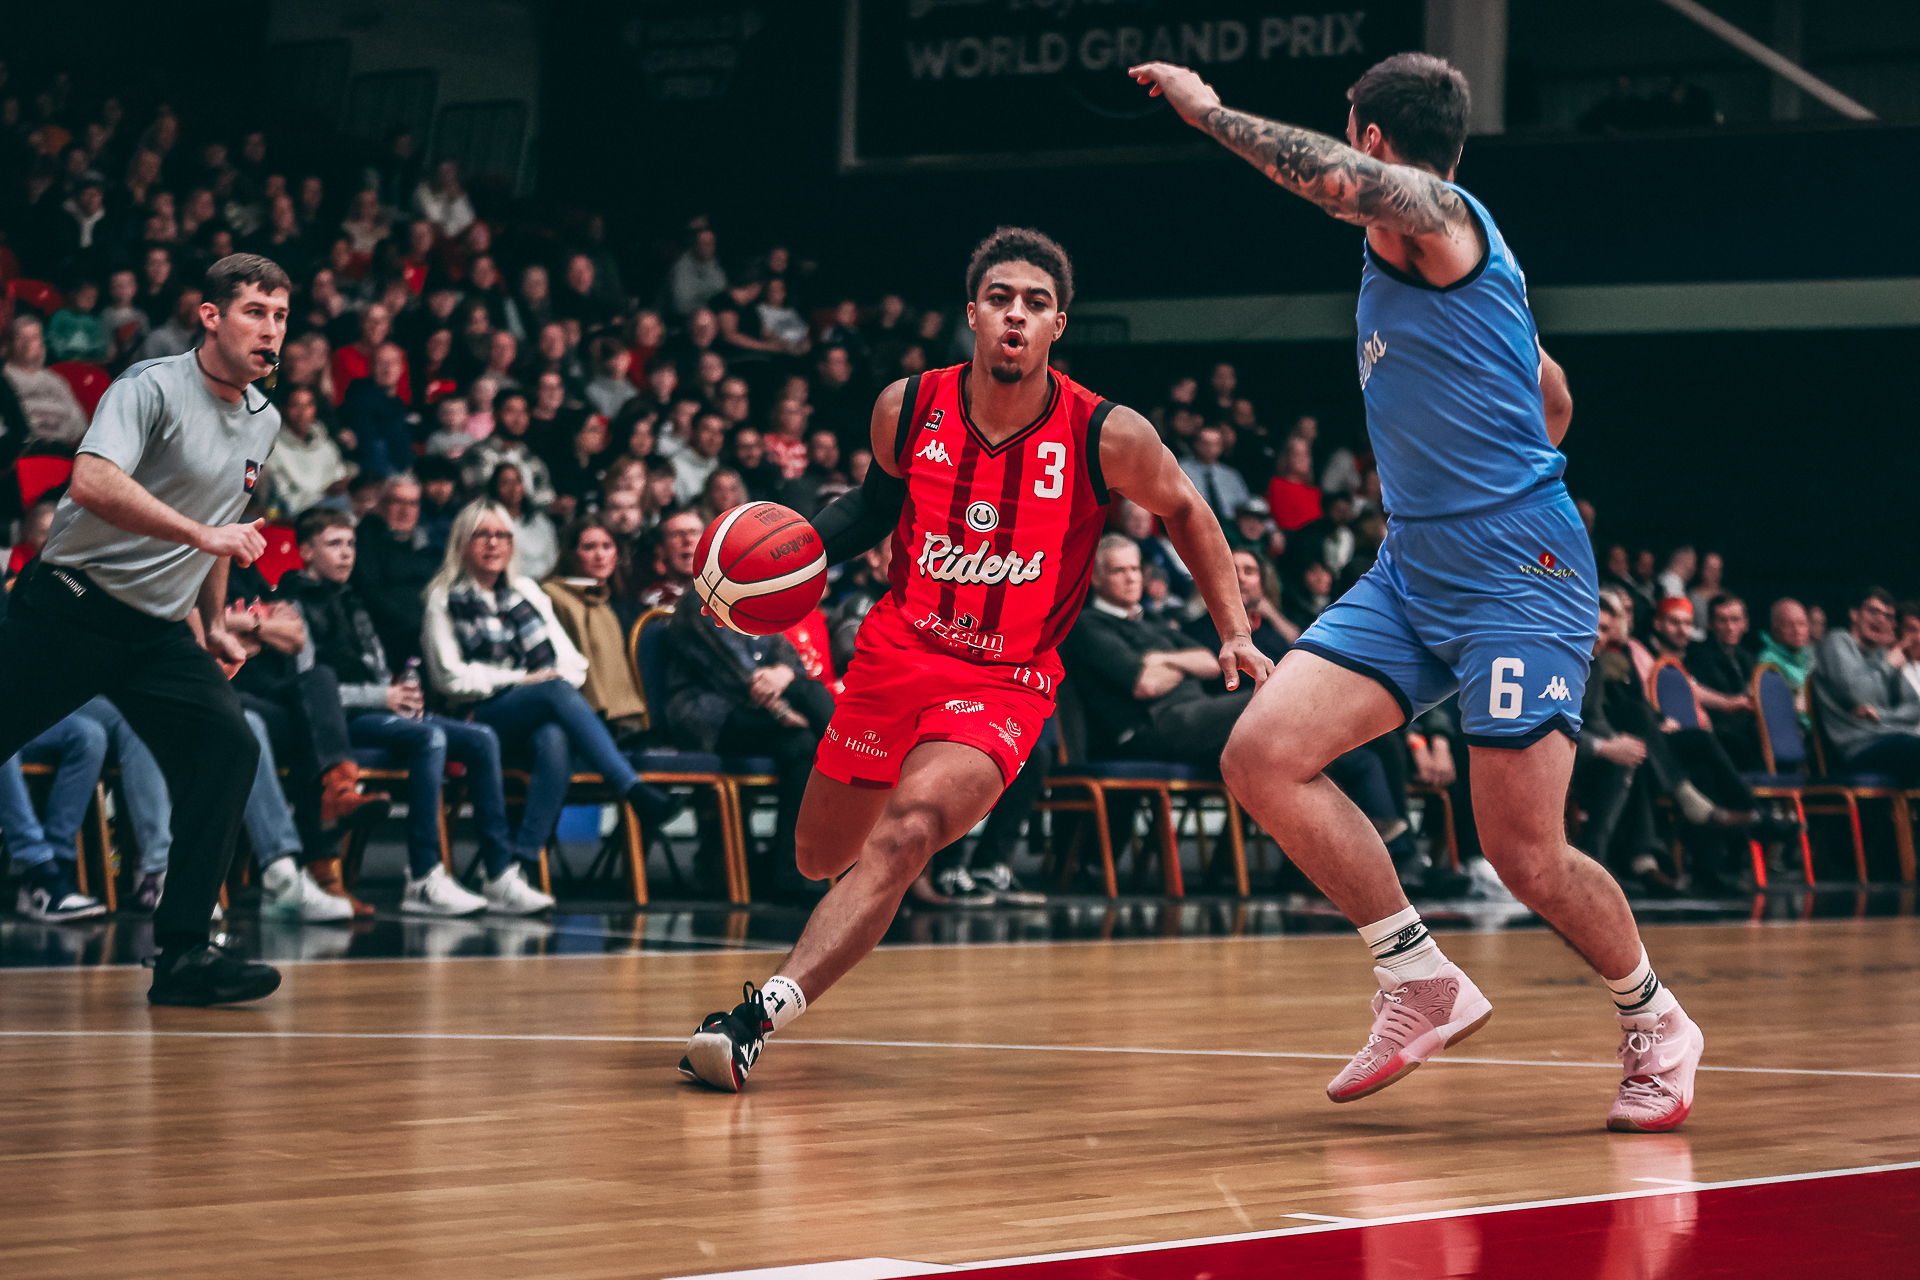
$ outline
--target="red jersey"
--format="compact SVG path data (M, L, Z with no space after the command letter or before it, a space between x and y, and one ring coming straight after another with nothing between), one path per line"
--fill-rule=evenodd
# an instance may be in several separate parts
M911 635L931 650L982 664L1024 664L1051 653L1072 626L1086 597L1094 551L1104 526L1108 497L1099 462L1099 433L1113 405L1050 369L1050 398L1040 416L999 445L990 445L968 415L965 364L916 375L907 384L896 439L896 458L909 490L892 544L891 594L874 609L895 635Z

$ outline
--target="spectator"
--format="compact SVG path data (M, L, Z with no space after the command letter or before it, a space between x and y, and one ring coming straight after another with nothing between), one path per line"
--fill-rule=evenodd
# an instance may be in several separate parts
M293 518L327 498L343 495L350 471L324 426L317 421L316 393L310 388L295 388L287 397L282 411L281 428L264 466L283 517Z
M31 920L56 923L105 915L105 905L79 890L76 839L106 759L107 737L98 725L84 716L72 713L28 743L21 753L0 765L0 831L4 831L6 851L18 871L17 911ZM57 764L44 818L36 817L20 767L22 760Z
M54 362L76 360L104 364L113 352L114 348L110 332L99 315L94 314L99 298L98 285L91 280L81 280L68 295L65 306L53 315L47 326L45 337L48 358Z
M383 242L392 234L391 218L387 210L383 208L378 193L372 190L364 190L357 193L353 199L348 217L341 222L340 231L348 242L352 254L361 259L370 259Z
M146 251L142 263L141 279L134 303L146 314L152 326L159 327L175 314L177 297L183 285L174 278L172 254L164 245L150 245Z
M453 519L465 502L459 483L459 470L450 459L428 456L416 463L415 474L421 489L420 524L426 530L429 543L436 553L443 550Z
M261 910L264 916L279 916L305 923L340 923L354 920L357 904L336 881L337 893L323 887L315 874L329 875L328 859L309 859L307 846L281 784L269 726L260 713L248 708L243 716L261 747L242 819L262 883ZM376 810L384 817L384 804Z
M679 506L675 495L678 479L678 474L672 463L656 455L646 459L643 482L640 491L642 511L642 527L652 529Z
M1330 492L1322 495L1322 517L1293 532L1288 539L1290 557L1298 566L1314 560L1324 565L1337 581L1356 551L1356 535L1352 527L1355 511L1351 495L1345 492Z
M804 402L784 398L776 403L772 417L772 429L763 437L767 455L781 470L784 481L796 479L805 471L808 464L808 447L806 439L806 430L811 408Z
M1321 492L1314 479L1311 445L1307 439L1297 434L1290 437L1283 447L1276 471L1267 488L1267 500L1279 527L1288 534L1322 517Z
M662 519L654 532L654 545L647 581L640 589L639 602L644 609L674 608L692 585L696 549L704 527L698 515L691 511L679 511Z
M1214 364L1211 370L1209 379L1211 407L1211 417L1221 421L1230 419L1234 403L1238 393L1237 371L1233 363L1222 361Z
M366 190L362 195L370 195L378 206L397 214L406 208L408 199L420 181L422 164L413 134L406 127L396 127L387 134L386 153L377 164L368 166L363 172L362 182Z
M358 341L339 347L332 355L330 370L337 397L336 404L344 403L345 393L355 381L371 376L374 355L388 343L392 328L392 315L385 306L374 302L361 313ZM403 352L399 377L393 385L393 390L403 402L411 403L413 392Z
M748 500L745 486L738 473L722 465L711 472L703 489L696 510L703 523L709 523Z
M1346 593L1376 564L1388 532L1386 512L1376 506L1370 506L1354 522L1354 548L1352 557L1335 580L1334 593L1337 597Z
M1817 604L1811 604L1806 607L1809 641L1817 647L1828 635L1828 617L1823 607Z
M359 472L347 484L347 512L357 525L377 507L380 502L386 478L370 472Z
M579 693L604 722L618 743L649 730L649 710L628 655L627 639L639 610L624 607L618 596L624 594L618 541L603 516L591 513L570 523L560 534L560 555L555 575L542 583L558 622L586 661L586 675Z
M701 227L695 231L690 247L672 264L668 279L668 295L675 315L689 317L728 287L728 278L717 260L717 238L711 228Z
M1920 779L1920 692L1900 676L1890 656L1896 645L1896 609L1890 593L1873 586L1859 593L1849 611L1849 629L1831 632L1819 644L1812 685L1819 704L1821 725L1847 771L1892 774L1905 787Z
M108 220L103 181L96 175L88 175L69 198L64 200L51 218L48 252L65 273L97 272L107 265L109 229L101 225Z
M505 327L517 341L524 344L535 338L539 331L555 319L550 294L550 280L545 267L533 263L522 270L517 294L508 298L505 305Z
M548 513L555 521L570 521L578 515L601 505L605 469L600 462L610 452L607 420L597 412L576 419L562 447L549 453L551 481L557 495Z
M458 461L475 443L475 437L468 432L467 425L473 418L469 402L461 396L449 396L438 401L434 408L435 429L424 442L425 455Z
M112 360L123 361L137 348L151 329L151 321L136 304L138 278L132 270L123 268L112 272L108 279L108 301L100 313L100 320L107 333L112 349Z
M1685 598L1698 567L1698 556L1694 547L1683 545L1674 549L1669 555L1665 569L1656 577L1655 584L1659 599Z
M1138 505L1122 498L1113 505L1112 526L1133 540L1141 555L1143 566L1149 571L1158 569L1164 577L1169 595L1169 606L1176 610L1183 608L1187 601L1194 598L1194 586L1192 578L1171 542L1160 528L1156 517Z
M402 473L380 483L377 506L358 521L352 582L390 661L402 663L420 655L424 591L442 559L421 519L422 489L415 477Z
M814 897L795 864L794 832L815 753L833 712L833 697L820 682L809 677L792 643L782 636L754 637L711 626L701 614L698 597L687 597L678 605L667 634L668 682L664 720L675 741L685 749L727 755L760 755L774 757L779 808L769 871L760 877L775 897Z
M1220 426L1209 425L1201 428L1193 440L1194 457L1179 464L1224 527L1232 522L1237 511L1250 497L1244 480L1239 473L1222 460L1226 447L1226 434ZM1215 367L1231 374L1232 366L1223 364Z
M769 458L764 437L754 427L742 425L734 428L725 456L727 465L735 471L744 485L748 499L759 501L777 501L786 481L781 468Z
M1323 562L1316 560L1303 565L1282 593L1281 610L1286 619L1303 631L1314 622L1332 601L1333 576Z
M173 313L144 339L134 355L135 362L184 354L199 344L202 332L200 313L202 295L200 289L186 288L174 295Z
M1714 595L1707 606L1709 639L1689 644L1684 665L1695 683L1716 735L1737 765L1744 770L1759 771L1763 769L1757 720L1750 690L1756 659L1741 643L1749 627L1744 601L1732 595ZM1708 561L1719 559L1710 553Z
M463 915L489 908L489 900L459 887L441 865L439 841L442 781L449 758L463 766L479 832L482 858L491 877L498 878L511 862L497 737L489 727L425 713L420 683L398 679L390 669L375 626L353 582L357 533L341 513L321 508L302 517L295 529L304 569L284 575L277 593L302 609L316 662L333 670L348 719L348 733L354 746L383 748L396 756L409 775L408 875L400 909L409 914Z
M1774 602L1769 615L1769 630L1763 633L1757 663L1769 663L1776 667L1792 691L1803 729L1811 729L1808 682L1813 669L1815 653L1810 642L1808 610L1798 601L1788 596Z
M827 616L831 655L837 672L844 673L853 660L859 628L872 608L891 591L889 576L892 540L888 537L849 564L842 593Z
M417 372L413 379L416 393L412 406L416 412L425 412L444 398L455 393L458 387L453 355L454 335L450 329L440 328L429 332L410 362Z
M627 375L636 388L644 390L646 386L646 376L660 352L666 336L664 324L658 312L651 309L643 309L635 314L632 320L632 335L629 350L631 358Z
M673 462L676 474L675 497L680 503L689 504L699 499L709 477L720 465L720 455L726 441L727 422L720 413L708 411L700 414L694 419L693 430L686 449L674 455Z
M341 408L343 425L354 441L354 455L363 473L383 477L407 470L413 461L413 428L419 417L410 407L400 390L406 367L405 355L396 344L382 343L373 354L369 376L357 379L348 387Z
M1278 579L1272 566L1253 552L1245 549L1232 552L1236 576L1250 628L1253 645L1277 664L1300 633L1279 611L1274 602L1279 593ZM1217 654L1221 646L1221 639L1209 613L1202 613L1185 624L1183 632L1203 649Z
M808 463L801 475L781 488L781 501L811 521L831 497L824 496L834 489L844 492L848 480L839 469L840 445L834 433L826 428L817 428L808 434Z
M632 358L631 351L612 335L604 335L595 339L592 346L596 376L584 387L584 395L591 409L611 421L618 417L623 407L639 393L628 376Z
M1700 556L1697 576L1690 585L1687 595L1694 607L1694 615L1696 622L1694 638L1696 642L1708 640L1712 634L1710 602L1723 593L1724 559L1718 552L1709 551Z
M458 240L476 221L474 209L460 180L458 163L451 159L443 159L435 166L432 179L414 186L412 193L412 207L416 214L435 229L444 240Z
M247 238L247 251L267 257L282 265L297 279L305 277L311 256L299 223L298 212L292 198L282 192L269 202L267 226L257 234Z
M556 496L547 464L533 450L529 437L531 421L527 395L516 389L503 394L495 400L495 428L492 434L465 454L463 478L470 491L487 487L500 464L511 462L519 466L533 507L542 511L551 505Z
M3 371L22 407L31 437L58 445L70 452L86 434L89 419L66 380L45 367L46 350L42 325L37 317L24 314L15 316L11 326L11 348Z
M1233 439L1230 461L1250 486L1263 486L1266 479L1272 476L1279 456L1279 441L1260 421L1250 400L1243 397L1234 400L1228 420Z
M785 279L776 277L767 281L757 308L760 333L765 340L774 344L780 353L792 357L805 355L812 345L809 327L804 317L789 304L788 287Z
M1896 646L1889 654L1890 661L1897 666L1901 677L1920 696L1920 602L1904 601L1897 606L1896 633Z
M552 571L558 559L557 535L550 520L527 502L527 487L520 465L506 460L495 467L486 486L486 500L506 512L512 521L514 536L513 574L538 581Z
M464 509L455 521L445 560L427 591L423 637L427 672L455 713L495 729L505 760L532 758L522 822L512 836L513 862L482 885L490 905L522 915L551 908L554 900L530 887L522 864L536 863L556 826L569 787L576 753L635 809L644 826L655 828L678 810L669 798L639 780L596 714L576 690L586 677L587 664L558 623L548 596L532 580L508 570L514 555L514 522L507 512L483 499Z
M866 443L869 439L872 408L871 389L855 384L853 362L845 347L825 347L816 368L817 376L810 395L814 410L811 421L812 430L826 429L834 432L843 452Z

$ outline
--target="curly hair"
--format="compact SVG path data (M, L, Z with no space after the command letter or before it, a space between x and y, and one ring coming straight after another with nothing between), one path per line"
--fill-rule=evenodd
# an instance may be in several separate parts
M1057 242L1038 230L1011 226L1000 226L977 246L969 262L966 277L967 299L974 302L986 273L994 266L1010 262L1026 262L1051 275L1056 287L1058 311L1065 312L1070 304L1073 292L1072 266L1068 254Z

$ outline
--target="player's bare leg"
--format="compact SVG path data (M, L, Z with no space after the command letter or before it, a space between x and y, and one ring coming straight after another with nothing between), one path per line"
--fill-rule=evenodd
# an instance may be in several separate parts
M1616 1131L1661 1132L1677 1128L1690 1112L1695 1071L1704 1046L1704 1036L1653 974L1628 904L1618 884L1600 864L1566 843L1563 810L1575 755L1574 744L1562 734L1553 733L1523 750L1470 747L1475 816L1485 854L1516 897L1542 917L1605 979L1619 1011L1623 1081L1608 1123Z
M1491 1005L1464 972L1445 958L1402 892L1391 858L1372 823L1321 772L1334 758L1399 726L1405 718L1397 700L1375 680L1297 648L1286 655L1238 722L1222 760L1223 775L1238 801L1357 927L1374 957L1380 990L1371 1003L1375 1017L1369 1041L1327 1088L1332 1101L1349 1102L1386 1088L1437 1052L1477 1031L1491 1017Z
M989 812L1005 787L998 764L987 753L960 743L937 741L916 745L903 760L899 784L889 791L856 788L813 774L797 830L797 856L802 874L820 879L852 866L814 909L798 942L762 992L748 985L747 999L730 1014L712 1014L690 1041L681 1071L716 1088L738 1092L762 1048L765 1036L795 1018L876 946L892 922L909 885L924 870L934 853L965 833Z

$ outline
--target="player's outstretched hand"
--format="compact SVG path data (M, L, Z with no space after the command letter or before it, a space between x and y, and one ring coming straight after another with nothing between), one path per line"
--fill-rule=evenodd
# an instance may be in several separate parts
M251 564L263 554L266 548L266 541L262 532L265 520L256 520L250 523L211 527L199 543L199 549L216 556L232 557L233 562L243 567Z
M1274 669L1272 661L1255 647L1249 637L1234 637L1223 643L1219 655L1219 665L1229 691L1237 689L1241 671L1252 676L1256 690L1263 685Z
M1151 87L1150 96L1163 96L1188 125L1198 125L1208 111L1221 106L1221 100L1211 85L1190 69L1165 62L1148 62L1130 68L1128 72L1138 83Z

